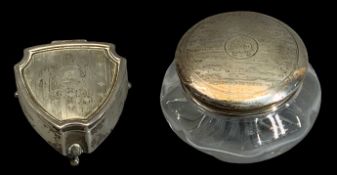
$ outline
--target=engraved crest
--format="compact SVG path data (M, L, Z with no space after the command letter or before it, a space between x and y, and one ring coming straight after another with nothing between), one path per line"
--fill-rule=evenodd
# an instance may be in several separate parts
M242 35L238 35L240 36L236 36L230 39L226 42L225 49L230 56L241 59L248 58L254 56L258 49L258 45L257 41L250 37Z
M21 66L21 75L29 95L38 105L52 117L60 121L77 119L84 120L89 119L92 114L104 103L111 90L114 85L119 64L118 59L112 56L108 46L104 47L100 45L91 44L86 46L74 44L63 46L61 50L57 44L51 46L32 49L28 50L29 54L27 59Z

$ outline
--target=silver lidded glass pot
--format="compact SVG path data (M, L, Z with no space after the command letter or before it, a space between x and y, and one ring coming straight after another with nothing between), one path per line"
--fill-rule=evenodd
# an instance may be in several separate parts
M307 135L314 123L319 111L321 98L321 91L319 82L314 70L308 62L308 55L304 44L296 32L282 22L272 17L260 13L239 11L224 13L209 17L201 21L188 30L179 42L173 63L169 67L165 75L162 87L160 99L163 112L173 131L183 140L194 148L211 155L223 161L237 163L249 163L261 161L277 156L285 152L297 144Z

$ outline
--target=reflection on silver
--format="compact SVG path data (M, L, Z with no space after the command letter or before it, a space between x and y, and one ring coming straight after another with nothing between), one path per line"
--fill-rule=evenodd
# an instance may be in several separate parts
M128 89L128 83L126 67L126 60L115 54L114 45L108 43L88 42L84 40L68 40L66 41L55 41L49 44L32 47L25 50L23 59L19 63L15 65L15 70L16 82L18 90L16 94L18 97L22 108L27 118L36 131L54 148L63 155L70 157L72 165L77 165L79 162L78 156L84 153L92 153L108 135L115 125L121 113Z

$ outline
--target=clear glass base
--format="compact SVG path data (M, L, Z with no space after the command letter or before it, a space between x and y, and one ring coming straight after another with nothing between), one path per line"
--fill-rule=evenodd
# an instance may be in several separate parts
M315 121L319 111L321 99L321 91L318 79L312 67L310 65L300 92L297 97L290 100L281 107L275 111L270 113L243 117L232 117L211 113L201 108L197 104L185 97L185 95L176 72L175 65L171 64L165 75L160 96L162 110L173 131L183 140L194 148L211 155L223 161L237 163L249 163L261 161L275 157L285 152L294 146L302 140L310 130Z

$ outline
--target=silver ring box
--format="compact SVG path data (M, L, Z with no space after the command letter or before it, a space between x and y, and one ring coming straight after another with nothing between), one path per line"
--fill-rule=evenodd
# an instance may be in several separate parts
M37 46L25 49L23 59L15 65L15 73L17 89L17 93L22 109L26 117L36 131L56 150L63 155L70 158L72 165L77 165L79 162L78 156L83 153L91 153L100 145L109 134L116 124L121 114L128 90L128 82L126 64L126 60L115 53L114 45L108 43L92 42L88 42L84 40L68 40L64 41L55 41L50 44Z

